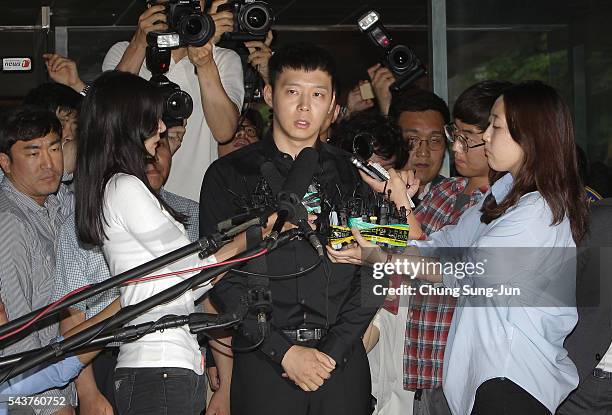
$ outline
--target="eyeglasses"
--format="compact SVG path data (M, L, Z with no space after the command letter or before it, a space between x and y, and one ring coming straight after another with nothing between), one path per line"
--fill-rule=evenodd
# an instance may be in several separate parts
M416 136L410 136L406 137L408 145L410 151L420 147L421 142L425 141L429 150L436 151L443 150L445 147L445 141L443 135L433 135L428 138L423 138Z
M257 135L257 131L254 127L250 126L244 126L240 125L238 130L237 133L241 131L243 131L247 136L252 137L256 137Z
M474 148L479 147L485 145L485 143L483 140L481 143L470 145L468 139L465 135L460 134L456 126L452 123L445 125L444 129L445 133L447 139L451 145L455 142L459 144L461 152L467 153L470 148Z

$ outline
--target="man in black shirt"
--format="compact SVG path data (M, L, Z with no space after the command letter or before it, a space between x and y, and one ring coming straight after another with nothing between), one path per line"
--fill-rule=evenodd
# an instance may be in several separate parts
M331 264L326 257L322 263L298 278L270 279L269 285L272 295L272 312L270 333L256 351L245 353L234 353L231 381L231 413L236 414L365 414L369 414L370 384L369 368L361 337L377 309L362 306L361 276L358 268L346 265ZM314 178L323 209L322 220L329 211L324 207L336 204L364 191L363 184L344 152L318 140L319 130L326 116L334 109L336 68L333 59L325 50L310 44L301 43L289 45L276 52L270 61L270 84L264 88L264 98L274 111L272 134L262 140L218 160L207 170L202 186L200 224L201 234L211 234L217 223L238 213L241 201L249 199L264 177L274 192L273 181L260 166L266 164L277 172L277 177L287 177L295 158L305 147L314 147L320 157ZM286 275L306 270L318 261L317 253L306 240L295 240L266 256L262 265L267 275ZM211 292L211 300L223 311L232 311L248 291L247 277L229 273ZM261 337L253 321L247 321L233 337L233 346L244 347L256 344ZM220 372L225 369L217 362Z

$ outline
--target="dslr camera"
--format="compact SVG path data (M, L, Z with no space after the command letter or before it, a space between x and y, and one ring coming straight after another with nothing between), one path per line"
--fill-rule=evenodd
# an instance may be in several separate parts
M146 50L146 66L152 74L150 81L156 88L163 98L164 106L162 119L167 128L183 125L183 120L188 118L192 114L193 108L193 101L191 96L186 92L182 91L179 85L169 80L164 74L169 70L171 55L171 49L159 50L155 47L148 46Z
M358 20L359 29L368 36L368 37L377 47L381 48L384 54L383 63L396 77L396 81L389 88L392 92L396 93L402 90L422 76L427 73L420 60L412 49L405 45L393 45L392 38L388 33L380 21L380 16L378 12L374 11L369 11Z
M158 0L149 0L150 5L163 4L165 7L165 12L169 29L167 32L151 32L147 34L147 40L148 46L162 50L169 50L185 46L203 46L211 39L215 31L215 27L213 19L208 15L203 13L200 6L199 0L169 0L165 3Z
M182 91L178 85L170 80L164 75L159 74L154 76L149 80L157 89L162 96L164 104L162 119L167 128L183 125L183 120L187 119L192 114L193 108L193 101L191 96L186 92Z
M230 41L241 41L264 40L273 23L274 19L271 8L267 2L258 0L232 0L227 3L223 4L218 7L217 12L226 11L231 11L234 15L234 28L232 32L223 34L222 39Z

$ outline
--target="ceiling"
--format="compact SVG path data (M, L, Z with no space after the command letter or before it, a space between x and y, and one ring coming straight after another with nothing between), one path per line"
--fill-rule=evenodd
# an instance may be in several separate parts
M392 25L427 25L427 0L269 0L276 16L276 22L280 25L353 25L358 17L369 9L376 9L382 13L385 24ZM53 13L53 24L57 26L106 26L110 25L125 26L134 25L139 15L145 8L145 0L2 0L0 6L0 26L25 25L34 25L42 5L50 6ZM585 8L606 6L607 0L446 0L449 24L564 24L573 16Z

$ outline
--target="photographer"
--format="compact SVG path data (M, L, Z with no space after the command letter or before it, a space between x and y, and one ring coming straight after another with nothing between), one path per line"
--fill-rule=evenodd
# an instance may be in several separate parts
M228 11L216 13L218 7L227 0L216 0L211 5L210 14L215 24L215 34L209 42L201 47L187 46L172 50L169 70L166 75L169 80L179 85L182 90L190 94L194 101L193 111L185 131L181 126L170 128L168 134L173 150L183 146L182 151L176 153L174 167L166 186L170 191L197 201L199 197L200 186L206 169L217 157L217 143L224 143L232 139L236 129L244 95L242 66L239 58L235 52L215 46L223 34L233 30L233 14ZM157 4L150 2L147 9L140 15L137 31L129 42L120 42L111 47L104 60L102 70L116 69L137 74L146 79L152 75L145 65L145 56L147 44L147 34L154 31L166 31L168 27L164 4ZM204 0L200 0L200 7L204 9ZM194 171L192 166L197 166L198 171ZM183 143L183 133L186 138Z

